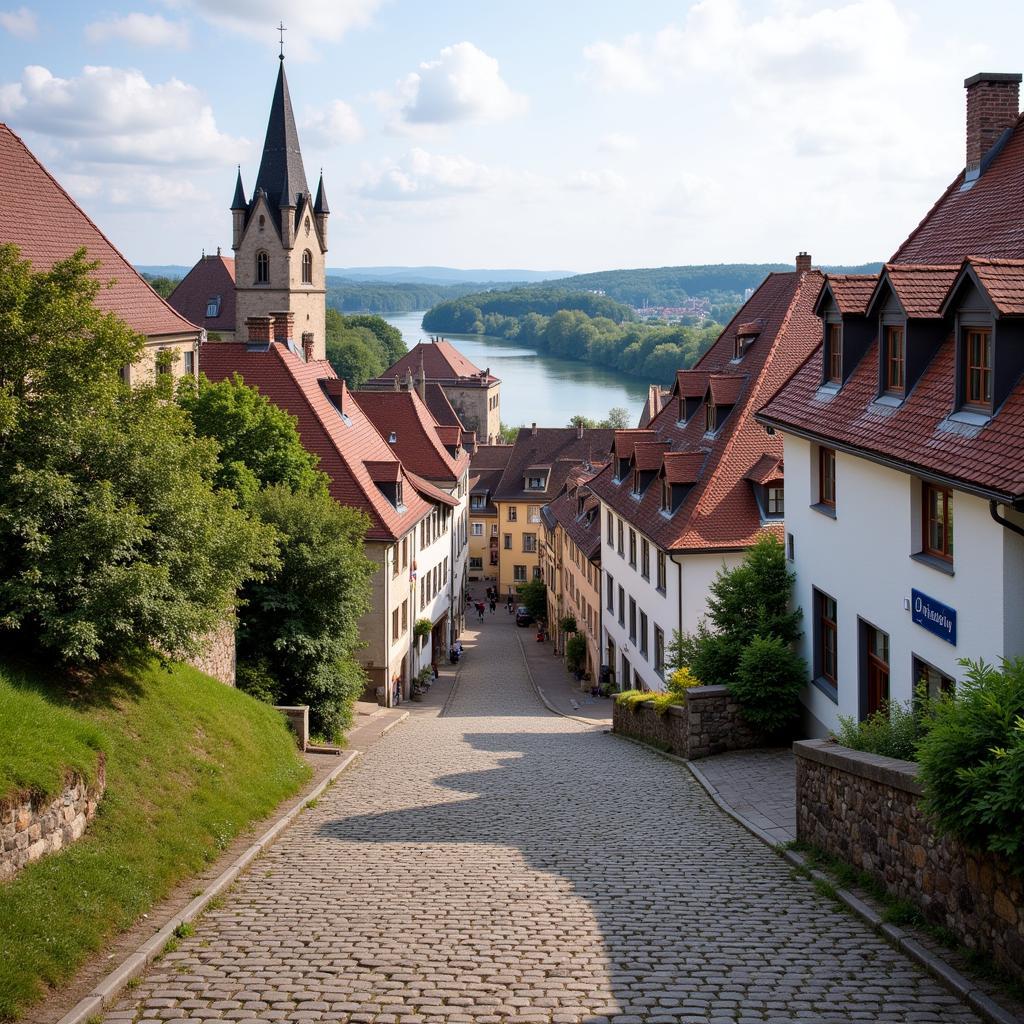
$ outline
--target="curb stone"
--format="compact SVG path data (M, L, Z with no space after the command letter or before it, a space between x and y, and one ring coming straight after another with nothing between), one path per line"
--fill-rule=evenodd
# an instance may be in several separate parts
M308 802L319 797L337 777L358 758L360 751L352 751L343 757L340 763L331 770L326 777L274 823L197 897L94 986L93 990L59 1020L57 1024L83 1024L113 1003L130 980L140 975L151 962L160 954L178 926L192 921L200 915L213 899L233 883L261 852L270 846L305 808ZM398 724L403 718L389 725L388 730Z
M528 677L533 688L543 705L552 713L561 717L586 725L593 729L605 728L603 723L594 722L593 720L575 716L561 710L553 705L548 699L543 690L535 680L526 655L522 639L517 632L516 637L519 644Z
M643 747L664 758L685 766L718 807L758 839L775 851L791 865L808 871L813 879L833 886L837 900L929 974L991 1024L1022 1024L1021 1018L1004 1009L966 977L899 927L883 921L880 915L854 894L843 888L834 885L829 877L818 870L808 868L807 859L797 851L781 848L775 839L737 813L721 797L716 788L693 762L661 750L628 736L613 734Z

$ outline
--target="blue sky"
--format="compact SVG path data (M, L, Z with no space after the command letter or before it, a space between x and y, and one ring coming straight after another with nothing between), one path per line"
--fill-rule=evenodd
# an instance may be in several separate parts
M201 250L230 245L230 204L236 162L248 187L254 180L277 66L276 23L284 18L288 75L311 186L322 165L332 208L329 265L424 264L578 270L685 263L788 261L802 248L828 264L886 258L963 164L963 79L976 71L1023 71L1024 5L1007 2L856 0L703 0L699 3L435 0L166 0L77 4L0 2L0 113L134 262L192 264Z

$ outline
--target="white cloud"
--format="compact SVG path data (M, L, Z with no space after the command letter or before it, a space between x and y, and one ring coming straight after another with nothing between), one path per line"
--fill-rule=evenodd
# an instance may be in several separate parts
M335 100L325 108L308 112L304 118L301 127L302 137L321 147L326 148L344 143L355 143L363 139L365 132L358 116L350 105L340 100Z
M416 200L433 199L468 193L480 192L493 186L496 180L496 174L485 166L460 155L451 156L432 154L420 148L413 148L398 161L388 161L368 177L359 190L364 197L383 200Z
M92 22L86 26L86 35L92 42L105 42L111 40L117 40L140 46L168 46L180 49L187 48L189 40L188 26L183 22L172 22L159 15L151 15L135 12L103 21Z
M619 45L603 41L584 47L584 56L591 64L592 79L605 91L627 91L641 93L653 92L657 87L657 77L644 52L644 42L639 34L628 35Z
M276 49L277 38L272 27L282 20L285 25L285 54L298 59L310 59L316 56L318 44L325 42L338 42L349 30L368 25L384 0L176 0L189 7L213 23L256 39L265 40L269 53Z
M613 152L617 153L633 151L638 147L639 143L636 137L627 133L608 133L602 137L599 143L599 148L607 152Z
M462 42L441 49L439 59L421 63L418 71L412 73L399 83L400 115L405 122L412 124L445 124L464 121L486 122L504 119L524 112L529 104L526 97L514 92L501 77L498 61L469 42Z
M582 170L569 177L564 186L573 191L606 193L621 191L626 188L627 182L619 173L606 169L601 170Z
M165 165L206 165L236 162L246 155L249 143L220 133L212 111L196 88L173 78L164 83L151 84L138 70L85 66L80 77L61 79L42 66L27 66L20 82L0 86L0 116L13 118L20 127L60 140L66 155L92 162Z
M24 6L15 10L7 11L0 11L0 26L10 33L20 38L28 38L36 35L38 28L36 16L31 10Z

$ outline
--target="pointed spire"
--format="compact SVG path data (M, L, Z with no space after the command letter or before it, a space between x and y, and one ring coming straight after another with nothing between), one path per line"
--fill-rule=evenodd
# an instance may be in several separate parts
M231 211L243 210L247 209L247 203L246 199L240 171L240 166L239 164L234 195L231 207Z
M322 167L321 170L314 206L314 213L319 214L328 214L330 213L324 185Z
M283 194L289 197L291 205L295 205L296 195L308 193L298 136L283 61L281 61L271 108L263 152L255 189L262 189L275 201Z

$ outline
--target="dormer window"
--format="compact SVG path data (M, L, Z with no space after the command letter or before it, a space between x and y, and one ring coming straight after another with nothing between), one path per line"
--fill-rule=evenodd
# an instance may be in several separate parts
M838 323L828 323L826 329L825 359L826 381L837 385L842 383L842 325Z
M487 500L486 495L478 494L472 494L470 497L470 509L478 510L486 508L486 502Z
M716 406L709 400L706 405L705 416L705 433L712 434L716 431Z
M403 486L403 482L400 480L395 483L395 504L396 508L400 508L404 505Z
M964 330L963 347L964 387L963 397L964 405L990 409L992 401L992 329L971 327Z
M641 486L640 473L638 470L634 470L632 484L632 492L634 496L639 496L641 493Z
M219 316L221 305L221 296L217 295L210 298L207 304L205 316L208 318L214 318Z
M905 332L903 326L886 326L884 333L884 388L886 392L902 395L905 389Z
M621 483L626 477L629 470L630 460L629 458L618 458L616 461L616 482Z
M784 518L784 488L782 483L774 483L766 487L766 506L765 510L767 518Z

